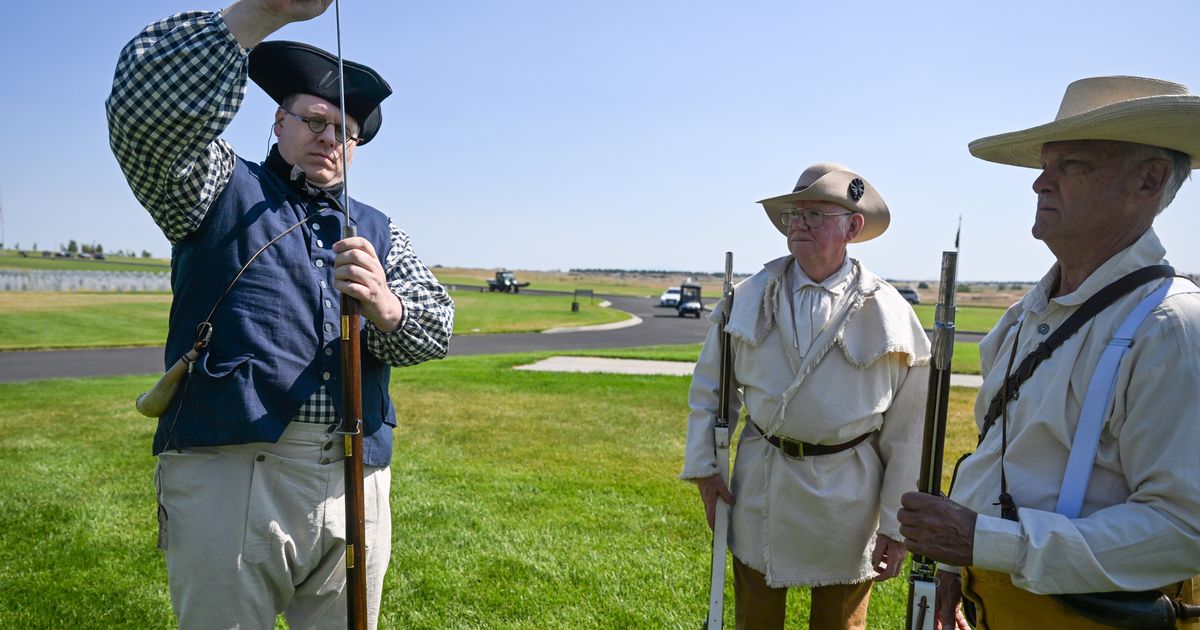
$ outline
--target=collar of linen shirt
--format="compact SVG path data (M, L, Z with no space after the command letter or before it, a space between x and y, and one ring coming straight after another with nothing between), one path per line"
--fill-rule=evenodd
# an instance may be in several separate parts
M1074 292L1059 297L1051 298L1050 293L1058 279L1060 271L1057 262L1023 300L1023 309L1036 316L1042 315L1051 303L1070 309L1080 305L1114 280L1134 271L1142 267L1141 261L1151 260L1162 260L1166 254L1166 250L1151 227L1130 246L1114 255L1097 268Z
M791 301L794 338L794 347L805 355L813 340L823 331L833 314L845 299L852 282L854 268L848 255L838 270L821 282L816 282L809 277L794 259L791 264L788 275L789 296Z

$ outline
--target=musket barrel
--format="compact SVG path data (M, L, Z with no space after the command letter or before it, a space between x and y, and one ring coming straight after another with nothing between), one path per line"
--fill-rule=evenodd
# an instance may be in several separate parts
M941 494L941 482L954 338L956 309L955 300L957 252L943 251L938 302L936 306L925 417L925 421L918 489L922 492L935 495ZM935 595L936 561L918 554L913 554L909 577L910 583L908 609L909 630L930 630L934 627Z
M957 252L943 252L939 301L935 310L935 320L929 386L927 397L925 424L925 438L923 443L921 471L918 486L920 491L936 495L940 493L941 474L948 401L955 328L956 309L954 296L956 279Z
M730 478L729 462L730 434L730 408L732 397L732 360L729 335L726 330L734 298L732 278L732 252L726 252L722 311L720 319L719 353L720 371L718 386L718 407L715 418L714 437L718 473L727 486ZM709 609L705 627L709 630L720 630L723 626L725 569L728 532L729 506L718 496L715 509L710 574Z

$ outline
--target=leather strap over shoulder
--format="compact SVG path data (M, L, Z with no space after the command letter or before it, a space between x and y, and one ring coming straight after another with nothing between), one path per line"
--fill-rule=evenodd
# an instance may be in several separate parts
M1156 265L1142 268L1128 274L1104 287L1086 301L1070 317L1024 358L1014 372L1006 377L1010 401L1017 399L1020 385L1030 377L1040 364L1050 357L1053 352L1080 329L1083 325L1116 301L1140 286L1157 279L1175 276L1175 269L1168 265ZM979 441L983 441L990 429L1003 412L1003 392L1007 388L1003 387L990 402Z

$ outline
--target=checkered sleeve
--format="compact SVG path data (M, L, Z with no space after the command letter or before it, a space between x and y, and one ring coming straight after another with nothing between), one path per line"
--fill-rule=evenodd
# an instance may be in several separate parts
M446 356L453 327L454 311L453 301L445 289L412 250L410 238L389 220L390 248L384 263L390 289L401 301L405 311L395 332L385 333L370 322L365 322L368 349L377 358L392 366L414 365L429 360Z
M217 138L229 124L242 103L246 88L248 50L241 48L218 13L194 12L177 14L148 26L124 47L119 56L111 92L106 103L111 148L136 198L171 242L176 243L200 225L209 206L227 184L237 159L230 144Z

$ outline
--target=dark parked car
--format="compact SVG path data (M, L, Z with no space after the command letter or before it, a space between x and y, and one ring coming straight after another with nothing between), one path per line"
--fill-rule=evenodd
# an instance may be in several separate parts
M914 289L907 287L897 289L901 296L908 302L913 305L920 304L920 298L918 293Z

